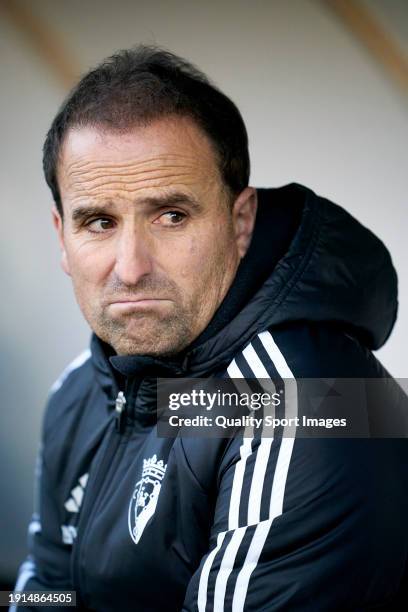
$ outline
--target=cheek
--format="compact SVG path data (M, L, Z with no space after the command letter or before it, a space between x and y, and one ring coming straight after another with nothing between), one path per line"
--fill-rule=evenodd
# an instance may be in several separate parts
M113 251L109 246L101 242L97 243L90 243L78 245L73 241L68 247L66 251L71 274L74 284L81 283L78 286L79 290L83 289L87 286L97 286L102 283L108 274L112 266Z
M177 276L187 293L209 292L217 286L217 279L224 274L225 270L229 265L229 258L233 253L234 245L230 232L221 227L211 226L210 231L202 232L198 231L181 247L176 248L169 255L175 281Z
M185 290L189 288L197 277L197 273L200 267L200 262L202 258L199 241L192 237L188 237L179 242L174 244L172 248L163 252L161 257L165 274L173 280Z

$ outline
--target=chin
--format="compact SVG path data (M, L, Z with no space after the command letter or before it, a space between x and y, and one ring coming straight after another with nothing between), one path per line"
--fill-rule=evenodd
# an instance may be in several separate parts
M119 323L111 319L107 321L99 321L99 325L93 327L97 335L111 346L118 355L146 355L154 357L169 357L178 353L193 341L191 326L184 320L172 318L166 321L148 317L143 319L139 318Z
M150 345L145 345L138 343L127 342L129 343L121 343L115 346L111 343L117 355L142 355L154 357L159 358L169 357L175 355L180 352L181 348L165 347L162 348L157 346L153 347Z
M145 355L155 357L166 357L177 354L180 351L187 346L187 342L181 343L179 338L170 338L164 339L163 337L159 338L156 336L151 339L133 338L129 337L118 339L112 339L108 340L109 344L113 347L118 355Z

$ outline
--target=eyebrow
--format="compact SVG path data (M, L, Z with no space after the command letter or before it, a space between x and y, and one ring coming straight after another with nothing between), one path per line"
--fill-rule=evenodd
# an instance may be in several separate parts
M201 204L193 196L179 192L161 196L144 197L136 203L152 209L157 209L181 204L189 206L192 209L198 212L202 209ZM71 217L74 222L78 224L88 219L92 216L111 214L114 210L114 204L111 202L107 202L106 205L88 206L79 205L72 210Z
M108 206L79 206L73 209L71 216L74 223L79 224L93 216L102 216L108 214L110 210L111 206L107 205Z
M179 204L183 204L191 206L191 208L197 210L201 210L202 206L194 196L185 194L181 192L175 192L175 193L159 196L149 197L143 198L142 202L148 206L152 208L157 208L171 206Z

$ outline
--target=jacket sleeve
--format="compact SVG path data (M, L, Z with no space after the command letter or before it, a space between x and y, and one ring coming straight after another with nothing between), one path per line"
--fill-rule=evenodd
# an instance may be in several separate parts
M50 481L47 468L43 459L43 445L41 445L36 462L34 496L34 511L28 529L28 556L20 566L14 591L74 590L69 578L70 549L62 541L57 509L54 499L53 485ZM45 606L19 607L13 604L10 608L10 612L14 612L18 610L29 610L33 611L42 610Z
M403 440L340 440L294 439L286 438L277 442L244 440L235 463L231 464L222 477L208 552L190 581L183 608L183 612L234 611L323 611L368 609L372 605L393 600L400 587L406 561L407 539L404 518L407 508L397 504L403 497L397 474L401 467L388 461L393 443L402 449Z
M408 549L408 536L405 523L408 509L407 488L407 441L403 439L343 438L307 438L288 436L277 430L272 437L241 436L232 440L222 462L219 475L217 500L207 553L202 559L187 588L183 612L271 611L312 612L378 609L400 609L396 602L403 587ZM272 353L281 382L291 379L297 383L277 347ZM247 350L248 360L256 376L258 360ZM260 375L265 378L267 373L259 366ZM282 418L289 407L286 399ZM240 373L237 367L233 376L238 377Z
M28 529L28 556L20 566L14 591L43 590L74 590L70 580L70 568L71 546L63 543L60 510L56 501L56 495L61 483L57 481L52 465L47 465L47 455L49 464L54 460L54 453L52 445L54 441L56 428L60 427L59 408L62 398L67 394L64 385L73 371L78 370L89 358L91 352L87 349L69 364L50 388L48 399L43 418L41 442L36 462L34 492L34 511ZM20 606L21 610L42 610L45 606L32 607ZM10 611L14 612L20 608L11 605ZM52 610L59 610L57 606L52 606ZM60 609L67 610L66 606Z

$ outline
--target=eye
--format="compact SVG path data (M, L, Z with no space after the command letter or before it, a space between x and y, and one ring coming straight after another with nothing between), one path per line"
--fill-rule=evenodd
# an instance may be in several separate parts
M111 229L114 225L113 220L108 218L98 218L94 219L87 223L86 227L88 231L95 233L102 233L106 231Z
M187 216L186 214L180 211L169 211L160 215L153 223L160 224L167 226L172 226L181 225Z

